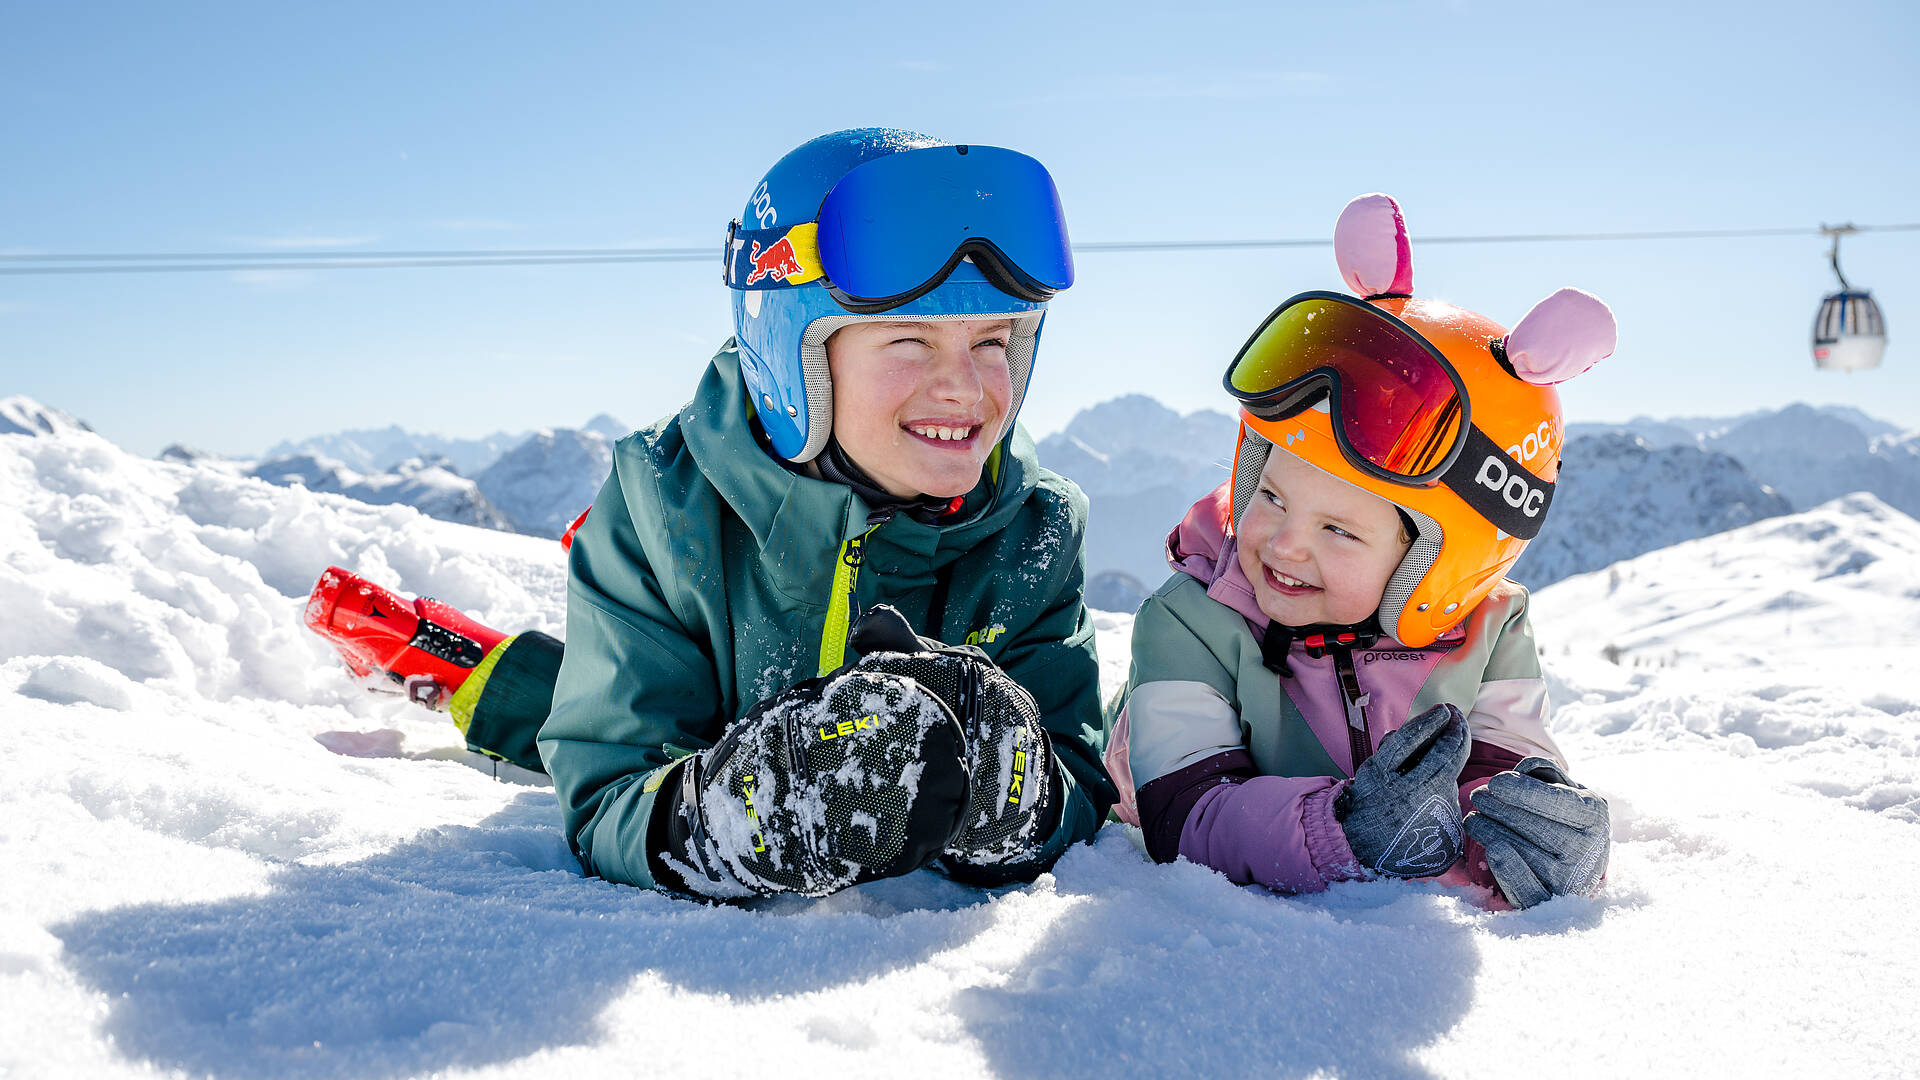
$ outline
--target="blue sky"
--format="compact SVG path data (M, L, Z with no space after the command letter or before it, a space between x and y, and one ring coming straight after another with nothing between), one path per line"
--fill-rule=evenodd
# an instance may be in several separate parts
M1806 340L1816 302L1832 281L1819 237L1663 242L1420 247L1420 236L1920 222L1920 72L1913 5L1573 5L1379 2L1366 5L731 5L712 11L630 4L14 4L0 5L0 253L714 246L770 162L809 136L878 123L1025 150L1050 165L1077 241L1326 236L1348 197L1381 189L1401 199L1415 237L1416 289L1511 323L1556 287L1573 283L1607 299L1622 323L1619 354L1562 390L1570 419L1737 412L1800 400L1845 403L1920 428L1920 232L1855 236L1842 249L1845 270L1880 298L1893 338L1883 369L1847 376L1814 372ZM0 278L0 394L24 393L78 415L130 449L150 453L173 440L244 455L284 437L390 423L452 435L575 423L604 410L638 425L677 407L730 327L716 260L697 264ZM1225 407L1217 378L1226 361L1273 304L1299 290L1338 286L1330 252L1325 248L1233 253L1084 255L1077 285L1054 303L1024 419L1039 434L1059 428L1081 405L1145 391L1179 408Z

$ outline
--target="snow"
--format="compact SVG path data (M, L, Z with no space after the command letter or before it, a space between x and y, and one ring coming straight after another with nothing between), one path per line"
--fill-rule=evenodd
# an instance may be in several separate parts
M924 872L827 897L709 907L580 877L543 779L468 755L446 719L357 688L297 621L309 585L329 562L458 605L496 626L562 631L565 583L559 546L177 462L143 460L74 425L0 438L0 983L0 1076L311 1077L836 1074L1117 1076L1165 1073L1410 1076L1551 1070L1558 1075L1911 1075L1920 1046L1920 928L1907 912L1920 885L1920 694L1920 524L1866 495L1647 554L1542 590L1533 608L1557 708L1555 732L1579 779L1610 797L1616 842L1605 893L1502 914L1430 883L1352 883L1301 899L1233 886L1200 866L1151 866L1131 829L1112 825L1033 885L983 893ZM1125 680L1130 617L1094 614L1106 690Z

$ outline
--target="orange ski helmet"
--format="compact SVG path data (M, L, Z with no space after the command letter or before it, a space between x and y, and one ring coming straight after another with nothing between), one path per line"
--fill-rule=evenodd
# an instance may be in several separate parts
M1381 630L1409 647L1426 646L1465 618L1502 578L1544 522L1552 497L1565 432L1556 385L1612 353L1618 336L1611 312L1593 295L1565 288L1537 304L1510 333L1488 317L1437 301L1413 298L1410 247L1398 203L1384 194L1370 194L1349 202L1335 228L1335 250L1343 281L1359 295L1312 291L1289 299L1262 323L1230 365L1224 383L1243 406L1231 488L1234 526L1250 501L1270 453L1278 449L1398 506L1418 532L1385 589L1377 616Z

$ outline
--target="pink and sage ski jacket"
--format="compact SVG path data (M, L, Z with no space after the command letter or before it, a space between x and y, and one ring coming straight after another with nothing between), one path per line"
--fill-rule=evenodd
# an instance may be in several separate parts
M1134 617L1131 675L1106 749L1106 764L1121 793L1120 817L1142 828L1148 853L1162 863L1182 856L1245 882L1296 893L1322 890L1329 882L1366 877L1333 813L1334 800L1352 776L1356 757L1371 753L1386 735L1437 703L1452 703L1469 719L1473 752L1459 780L1464 813L1467 793L1530 754L1566 763L1546 730L1549 705L1521 586L1504 581L1460 624L1426 648L1410 649L1385 636L1372 647L1335 650L1314 658L1304 642L1293 642L1287 656L1288 678L1264 664L1261 643L1268 626L1226 531L1232 504L1225 484L1196 503L1168 538L1168 558L1176 571ZM1470 842L1462 860L1437 880L1494 887L1479 845Z

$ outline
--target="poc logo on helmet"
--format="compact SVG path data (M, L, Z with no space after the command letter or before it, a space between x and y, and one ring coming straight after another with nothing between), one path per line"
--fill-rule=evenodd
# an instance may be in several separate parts
M1534 431L1528 433L1523 440L1506 448L1506 453L1515 460L1523 463L1531 460L1540 453L1547 450L1552 436L1552 420L1543 420Z
M1500 494L1504 501L1530 518L1538 516L1546 497L1543 490L1534 486L1524 471L1516 466L1509 470L1507 459L1501 454L1490 454L1484 460L1475 477L1475 482Z

